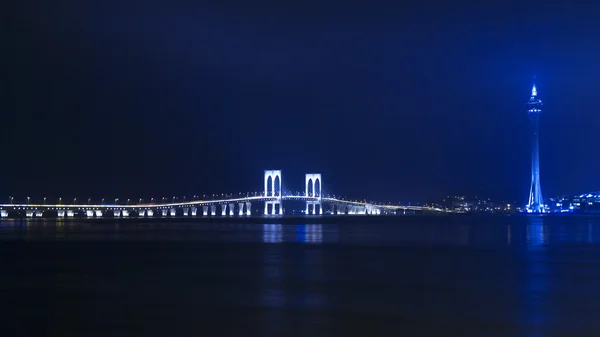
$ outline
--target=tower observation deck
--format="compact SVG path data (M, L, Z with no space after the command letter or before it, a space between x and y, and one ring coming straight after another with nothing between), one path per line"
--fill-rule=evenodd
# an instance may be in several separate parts
M543 109L543 102L538 98L535 83L532 89L531 96L527 104L528 113L530 121L531 130L532 154L531 179L529 199L526 208L528 213L545 213L546 209L543 200L540 182L539 151L539 119Z

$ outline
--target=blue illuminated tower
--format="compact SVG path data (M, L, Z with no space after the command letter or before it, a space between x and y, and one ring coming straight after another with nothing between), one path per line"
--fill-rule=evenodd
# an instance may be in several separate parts
M531 180L530 193L527 208L527 212L532 213L545 213L546 209L544 205L543 200L540 182L539 153L539 119L542 112L543 104L541 100L537 96L537 91L534 83L532 90L531 96L527 104L529 117L531 125L532 147L532 163Z

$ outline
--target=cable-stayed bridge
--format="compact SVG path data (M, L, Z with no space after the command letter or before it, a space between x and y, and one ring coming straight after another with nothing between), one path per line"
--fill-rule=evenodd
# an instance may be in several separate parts
M184 202L165 202L159 203L123 205L116 202L112 204L61 204L46 204L16 203L0 204L0 216L5 217L11 216L40 217L69 217L82 216L90 218L115 217L127 217L131 216L144 217L206 216L220 216L224 217L260 215L265 216L281 216L285 214L284 201L292 200L305 202L306 207L303 213L307 215L370 215L393 214L409 211L430 212L445 212L438 208L422 206L390 205L374 203L364 201L348 200L322 194L322 175L314 173L305 175L305 193L282 193L282 177L281 170L266 170L264 176L264 191L260 193L233 196L207 200L195 200ZM261 204L260 212L252 211L252 203L259 203L264 204L264 211Z

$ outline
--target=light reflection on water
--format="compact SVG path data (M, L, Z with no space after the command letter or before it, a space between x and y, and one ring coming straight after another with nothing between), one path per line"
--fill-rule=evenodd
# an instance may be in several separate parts
M387 245L407 245L498 246L525 247L531 249L540 249L557 244L572 243L584 243L591 244L600 242L598 236L594 235L600 225L600 218L536 216L518 217L438 217L390 218L370 223L343 222L336 224L327 223L319 224L300 224L270 223L266 224L222 223L161 222L139 223L134 220L111 222L50 220L0 220L0 240L115 240L207 241L320 244L333 244L337 243Z
M263 241L266 243L279 243L283 241L283 231L282 227L284 227L280 224L264 224L263 227Z
M523 282L523 290L520 298L523 302L523 306L521 307L520 320L528 326L530 331L528 335L532 337L546 335L543 330L550 324L549 320L552 314L551 308L547 305L552 288L550 267L548 262L547 251L548 229L544 222L545 218L542 216L534 216L527 218L528 222L526 226L527 250L524 261Z
M526 237L528 245L531 247L539 248L544 245L547 238L546 228L544 225L544 221L543 217L539 216L530 216L528 219L528 223L526 227Z

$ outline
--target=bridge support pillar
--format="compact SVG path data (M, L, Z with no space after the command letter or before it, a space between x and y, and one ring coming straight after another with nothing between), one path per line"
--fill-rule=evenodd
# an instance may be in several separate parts
M216 216L216 211L217 207L216 205L212 205L210 206L211 212L211 216Z
M323 214L322 203L319 201L306 201L306 210L305 214L308 215L317 215L317 214L321 215ZM319 210L317 212L317 207L316 209L317 204L319 206Z
M67 213L67 217L74 217L75 212L72 210L67 210L66 213Z
M43 211L41 210L36 210L35 212L35 216L38 217L42 217L43 215Z
M196 216L197 214L197 209L196 207L192 207L191 210L191 214L192 216Z
M226 216L227 214L227 204L222 204L221 207L221 214L222 216Z
M26 217L33 217L34 212L32 211L34 210L26 210Z
M161 208L161 215L162 217L166 217L168 214L168 210L163 208L162 210Z
M246 215L249 216L251 215L251 204L252 203L248 202L246 204Z
M95 210L95 216L99 218L102 217L102 211L100 210Z
M94 217L94 211L92 210L86 210L86 216L89 217Z
M278 201L265 201L265 208L264 215L269 215L269 207L267 206L271 205L271 215L283 215L283 209L281 200L276 200ZM280 206L278 208L278 210L276 206Z
M176 209L174 208L172 208L169 210L170 216L174 216L172 217L176 216Z
M234 214L234 204L229 204L229 214L230 216L234 216L235 212Z
M138 209L138 216L140 217L144 217L145 213L145 210L143 209Z
M183 214L184 216L188 216L189 208L183 208Z
M243 216L244 214L244 203L239 203L238 206L239 210L238 214L239 216Z
M203 211L203 216L207 216L208 214L208 209L209 207L208 206L204 206L202 207Z
M148 217L153 217L154 211L152 210L147 210L146 213Z
M117 218L121 216L121 210L113 210L113 217Z
M122 216L124 217L128 217L129 215L129 210L123 210L122 212Z
M0 217L8 217L8 211L6 210L0 210Z
M66 212L64 211L66 210L57 210L57 216L60 217L64 217Z

